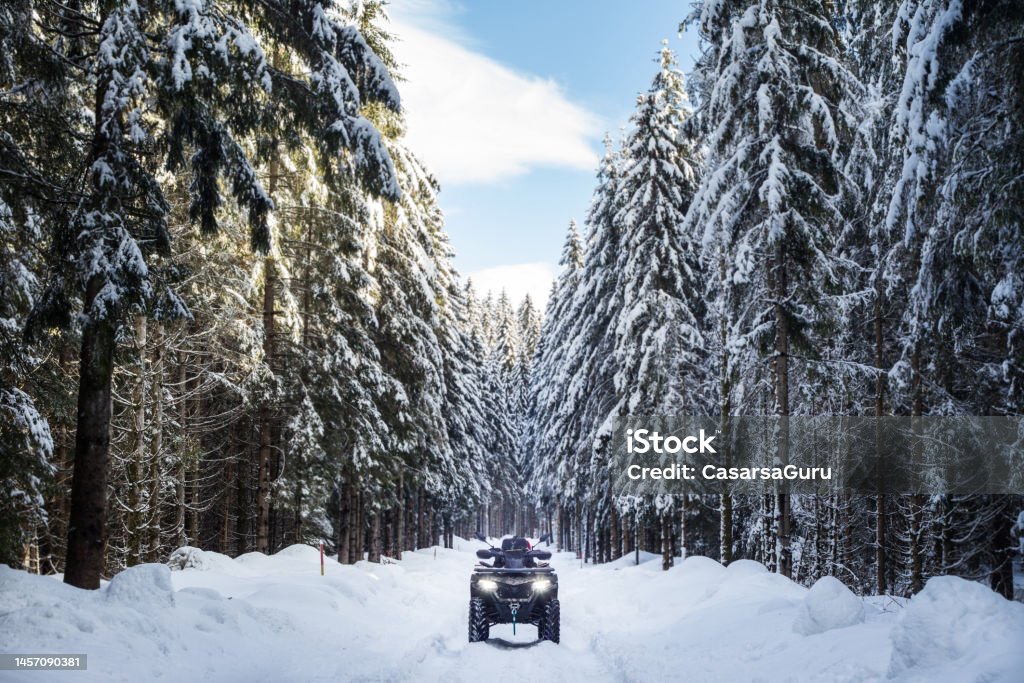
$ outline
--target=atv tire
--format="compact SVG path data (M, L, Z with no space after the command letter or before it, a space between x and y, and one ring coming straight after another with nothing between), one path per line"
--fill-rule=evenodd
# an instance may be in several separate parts
M556 644L560 642L560 608L558 599L553 599L545 607L543 615L538 625L538 635L540 640L550 641Z
M485 602L480 598L471 598L469 605L468 632L468 639L470 643L486 641L489 637L489 622L486 613Z

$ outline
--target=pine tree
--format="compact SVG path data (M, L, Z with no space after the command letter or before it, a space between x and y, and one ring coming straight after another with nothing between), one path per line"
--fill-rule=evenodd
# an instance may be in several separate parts
M803 408L789 395L795 374L807 369L793 363L793 356L817 354L811 329L826 324L828 293L836 291L838 265L831 256L834 239L846 221L841 206L846 180L842 173L842 149L856 115L849 106L860 85L840 60L839 37L822 2L798 8L768 0L754 4L739 0L702 4L697 19L701 36L712 45L698 65L703 119L710 152L705 178L684 224L684 231L704 226L704 244L710 259L721 259L723 270L720 310L726 315L727 345L740 380L732 386L737 389L768 380L770 412L784 418ZM775 497L773 514L774 566L782 575L792 575L792 523L789 497L782 492ZM755 395L729 401L739 410L758 401ZM764 357L771 358L772 377L759 377ZM782 434L777 459L786 461L786 437ZM750 301L767 303L748 307Z
M622 230L622 249L616 266L622 280L621 314L616 331L615 348L616 365L615 386L618 402L608 419L623 415L662 415L705 414L709 407L705 392L703 348L704 308L701 295L702 276L697 235L679 231L698 183L695 152L683 129L688 112L687 96L672 53L664 43L660 55L660 69L647 92L639 97L624 151L624 165L619 190L623 196L616 220ZM673 557L669 520L676 512L674 497L664 496L654 501L662 521L663 568L672 567Z
M686 94L672 52L664 45L660 54L661 69L647 92L638 98L637 109L631 120L634 127L626 141L624 168L620 188L623 198L616 220L623 228L623 247L616 266L623 279L623 314L616 332L616 389L621 401L614 414L654 415L702 414L708 410L707 400L701 395L704 314L701 287L703 281L697 236L679 231L698 182L693 143L685 139L682 127L688 114Z
M40 364L22 344L22 330L39 289L33 261L37 257L32 246L40 237L31 201L20 206L25 212L17 218L5 198L4 186L0 191L0 357L4 358L0 366L0 502L0 562L13 565L23 558L15 556L15 549L26 547L36 528L45 523L44 500L54 472L49 462L54 446L49 425L30 394L41 388L29 379L31 370Z
M273 206L243 145L252 134L269 132L273 124L286 126L293 138L303 130L315 134L328 177L336 167L354 165L376 191L398 195L391 164L377 134L358 111L362 99L383 101L397 108L398 96L388 76L357 31L329 17L321 3L264 3L251 14L232 4L214 10L202 4L89 2L77 8L40 7L34 17L40 31L28 31L7 62L12 81L29 83L38 74L36 53L55 41L72 67L47 78L62 107L53 117L56 127L43 146L75 136L86 142L62 148L63 153L76 152L84 174L61 175L62 166L32 168L32 173L59 192L71 212L48 225L53 251L48 287L37 308L38 325L66 325L71 311L80 305L82 339L74 473L66 582L83 587L97 587L103 566L105 497L110 446L111 390L118 331L132 315L187 316L187 308L151 264L156 257L169 255L168 201L158 170L162 163L173 172L188 166L192 176L190 217L207 233L217 230L221 178L226 180L232 195L248 212L253 247L269 248L267 216ZM296 79L270 65L259 43L239 16L246 16L270 42L292 51L307 68L308 77ZM76 114L83 105L93 110L88 120ZM89 89L77 87L76 79L89 76Z
M894 5L866 2L849 4L848 13L849 50L859 78L865 88L863 115L855 133L846 162L846 173L853 182L850 186L847 227L836 242L836 253L860 266L844 271L843 288L848 294L838 307L837 334L833 336L833 357L854 360L852 365L834 367L831 372L840 375L845 395L859 397L844 404L831 406L833 412L875 415L879 417L892 413L888 373L894 334L893 320L903 307L904 288L886 275L897 255L897 237L885 219L895 179L893 169L897 167L898 150L891 139L891 117L898 91L898 62L889 49L878 50L878 45L892 46L892 30L898 8ZM887 593L890 560L889 509L893 502L883 493L873 498L874 513L871 522L874 531L875 589L878 594ZM837 499L832 511L842 516L856 507ZM840 526L852 525L854 520L835 520ZM860 370L873 367L873 373Z
M537 347L529 389L529 402L522 445L525 461L530 463L529 489L533 498L551 513L551 508L557 500L559 483L555 476L555 465L559 454L552 444L558 434L552 430L552 423L560 406L561 395L564 390L564 359L570 343L573 321L568 315L579 281L584 260L584 246L574 221L570 221L559 264L562 268L552 286Z
M1020 112L1006 104L1019 97L1021 82L1007 62L1020 65L1023 56L1018 47L1005 52L994 45L1018 45L1021 34L1021 9L1012 3L997 3L985 8L965 7L960 2L907 1L901 5L894 28L894 40L905 60L903 78L895 105L891 138L899 145L901 163L886 217L886 227L899 236L886 278L907 292L897 331L898 358L892 371L898 408L914 417L929 414L1002 414L1017 397L1022 353L1011 329L1020 309L1018 278L1021 260L1020 243L1019 219L1007 198L1020 195L1019 142ZM906 566L910 593L924 586L929 506L921 496L912 496L904 506L907 522ZM977 518L1002 520L994 524L996 547L985 548L993 586L1009 596L1008 557L998 547L1008 547L1006 532L1012 522L1005 500L996 498L977 502Z
M563 538L579 550L588 510L601 509L601 516L612 514L605 469L595 459L595 443L603 459L603 445L608 436L608 417L617 402L614 388L615 364L615 332L621 309L621 287L616 266L621 247L621 228L615 219L622 204L621 181L621 157L606 136L606 151L598 170L598 183L588 215L588 235L581 269L574 277L571 299L558 304L565 307L564 322L552 331L558 336L541 342L546 345L556 343L564 346L560 353L554 387L544 401L551 406L549 413L540 412L541 427L533 438L538 470L542 478L555 482L554 495L563 501L558 512Z

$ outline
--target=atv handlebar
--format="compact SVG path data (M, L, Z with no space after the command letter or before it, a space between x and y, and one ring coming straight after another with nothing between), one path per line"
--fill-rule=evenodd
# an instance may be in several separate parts
M536 549L526 551L518 550L511 550L507 551L496 548L490 548L488 549L477 549L476 556L480 559L489 559L503 556L507 554L517 554L522 553L522 557L528 557L541 560L549 560L551 557L551 551Z

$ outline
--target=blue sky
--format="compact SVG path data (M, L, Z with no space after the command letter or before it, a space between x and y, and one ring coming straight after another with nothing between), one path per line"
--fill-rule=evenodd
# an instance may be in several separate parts
M514 1L394 0L390 10L407 81L400 85L407 111L409 146L423 158L442 183L441 201L461 274L472 276L480 289L506 289L516 299L529 290L536 298L545 299L570 217L582 224L594 184L594 172L605 130L617 137L630 116L636 95L647 87L657 68L655 60L662 39L668 39L686 72L697 50L693 31L678 37L676 28L690 7L686 0L646 0L631 4L608 0L518 0Z

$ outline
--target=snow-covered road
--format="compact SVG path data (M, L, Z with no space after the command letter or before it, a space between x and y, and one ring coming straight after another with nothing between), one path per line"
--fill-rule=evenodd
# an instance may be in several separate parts
M122 573L100 592L78 591L54 580L0 567L0 652L87 653L88 672L0 672L0 680L49 681L501 681L505 680L608 681L1024 681L1024 605L1006 602L983 586L952 578L936 579L908 605L874 597L864 601L864 613L837 582L814 594L750 561L739 561L726 568L706 558L694 557L663 573L657 557L633 567L632 555L611 565L581 567L571 554L556 554L562 609L562 644L538 643L534 626L495 626L487 643L468 644L466 634L468 579L478 542L458 540L456 549L407 553L400 564L343 566L328 560L326 576L320 577L317 550L295 545L271 557L253 553L233 560L213 553L202 553L203 568L171 572L159 565L144 565Z

